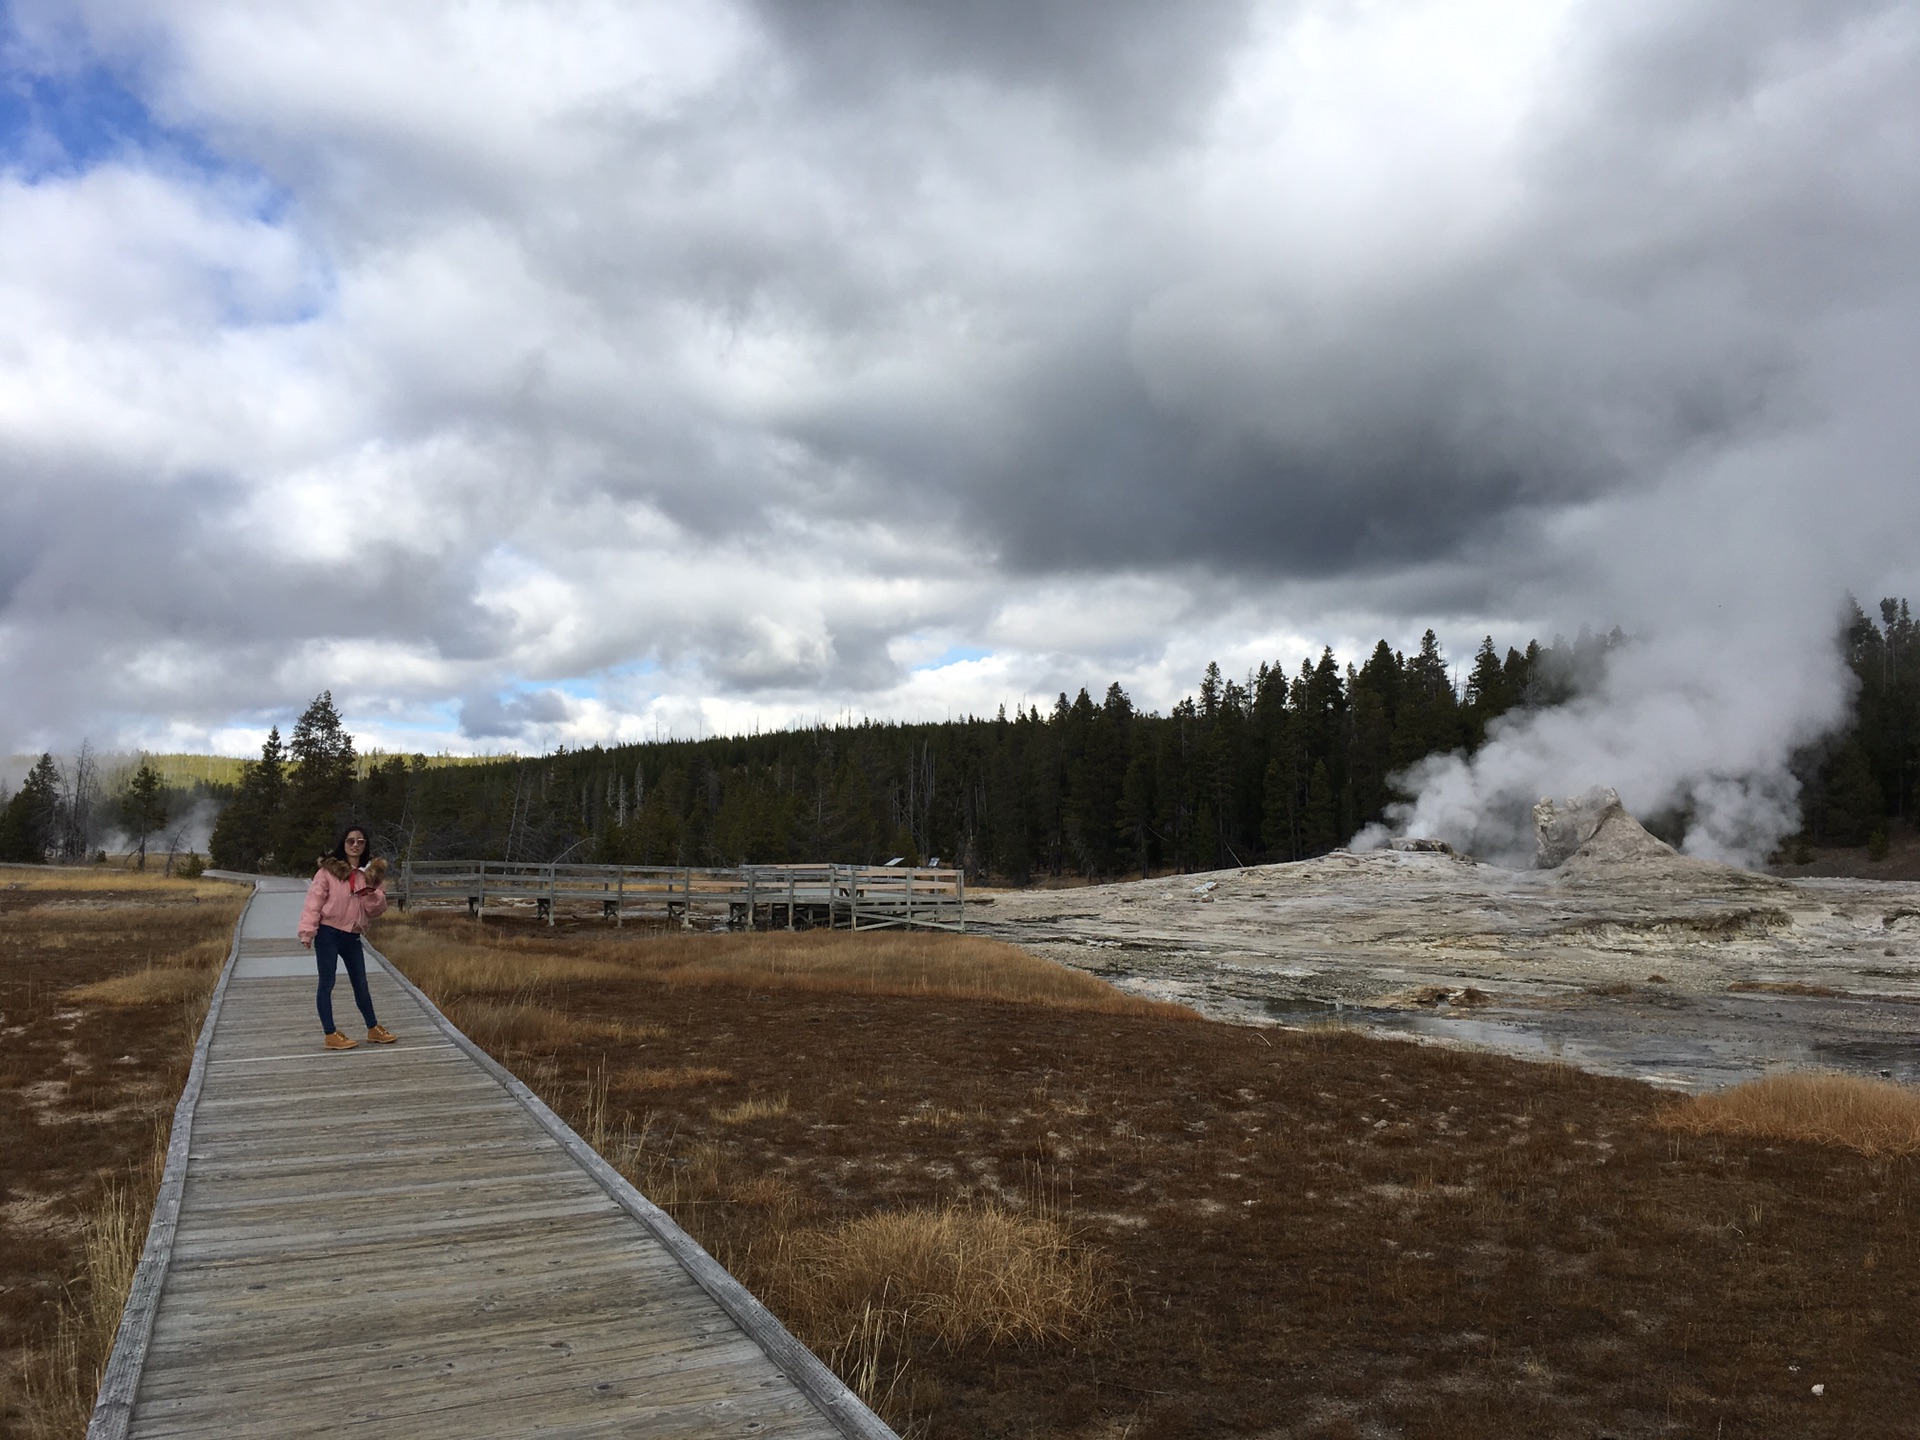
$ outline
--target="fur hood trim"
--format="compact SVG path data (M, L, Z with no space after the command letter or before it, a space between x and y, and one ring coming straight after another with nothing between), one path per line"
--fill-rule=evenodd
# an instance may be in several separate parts
M351 873L350 868L346 862L330 856L317 857L316 865L334 876L337 880L346 881ZM377 886L384 878L388 870L387 861L377 857L364 866L367 883Z

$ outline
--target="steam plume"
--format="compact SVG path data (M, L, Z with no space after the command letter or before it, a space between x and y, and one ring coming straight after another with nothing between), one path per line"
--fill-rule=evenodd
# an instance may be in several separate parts
M1729 635L1685 627L1619 647L1590 687L1563 707L1511 712L1494 723L1487 743L1470 759L1457 754L1431 756L1409 769L1402 782L1415 798L1390 808L1388 826L1371 826L1354 840L1357 848L1377 847L1391 835L1433 836L1495 863L1524 868L1533 857L1531 806L1542 797L1574 796L1596 786L1613 786L1630 812L1642 817L1679 813L1686 819L1682 851L1698 857L1756 868L1799 823L1798 784L1788 767L1793 751L1840 723L1849 695L1849 677L1831 637L1797 636L1804 647L1797 656L1783 651L1780 634L1764 627Z

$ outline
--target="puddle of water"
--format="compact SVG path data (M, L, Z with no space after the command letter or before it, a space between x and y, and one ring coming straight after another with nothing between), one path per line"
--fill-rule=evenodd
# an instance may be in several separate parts
M1260 1002L1261 1008L1268 1017L1287 1023L1311 1022L1318 1020L1332 1021L1350 1013L1357 1015L1361 1013L1357 1010L1347 1011L1336 1002L1324 1001L1297 995L1264 997Z
M1920 1084L1920 1043L1812 1038L1778 1023L1751 1024L1735 1014L1700 1029L1648 1028L1645 1017L1625 1022L1602 1013L1545 1015L1511 1011L1478 1015L1346 1005L1299 995L1264 996L1257 1004L1264 1016L1284 1024L1346 1023L1378 1033L1404 1035L1476 1048L1524 1059L1559 1061L1592 1072L1637 1079L1663 1087L1692 1091L1722 1088L1779 1068L1826 1069Z
M1830 1068L1895 1080L1907 1084L1920 1084L1920 1047L1910 1044L1863 1041L1817 1042L1809 1047L1813 1058Z
M1665 1087L1692 1090L1716 1088L1750 1078L1767 1068L1756 1057L1741 1052L1746 1048L1702 1038L1667 1035L1600 1033L1574 1037L1523 1022L1451 1016L1443 1013L1372 1012L1365 1024L1390 1033L1409 1033L1528 1059L1558 1061L1592 1072L1634 1078Z

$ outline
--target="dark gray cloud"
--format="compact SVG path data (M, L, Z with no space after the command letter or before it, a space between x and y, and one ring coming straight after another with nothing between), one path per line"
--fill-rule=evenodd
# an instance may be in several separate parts
M968 496L967 517L1017 569L1208 564L1271 577L1328 576L1459 556L1511 521L1659 484L1678 462L1805 425L1822 402L1818 322L1914 291L1904 260L1920 241L1920 197L1903 139L1920 132L1920 83L1909 7L1881 3L1847 7L1718 5L1594 14L1597 34L1549 79L1563 86L1526 118L1514 194L1460 193L1460 209L1493 211L1480 244L1437 263L1419 233L1389 239L1393 267L1331 304L1288 259L1216 273L1217 234L1193 233L1188 247L1009 379L986 432L922 415L915 454L896 416L817 416L805 438L837 456L888 455L892 467ZM935 51L902 44L902 53L932 67Z
M1083 0L992 0L958 7L935 0L808 0L800 5L764 0L753 7L783 56L806 77L813 103L912 104L932 84L970 81L991 92L1024 91L1056 102L1088 130L1097 144L1162 145L1183 138L1218 88L1247 32L1256 7L1248 0L1197 0L1176 6L1129 0L1091 6Z
M473 739L486 740L505 739L519 741L538 734L541 727L565 721L572 713L573 708L564 694L553 689L526 693L474 695L461 703L459 714L460 733Z

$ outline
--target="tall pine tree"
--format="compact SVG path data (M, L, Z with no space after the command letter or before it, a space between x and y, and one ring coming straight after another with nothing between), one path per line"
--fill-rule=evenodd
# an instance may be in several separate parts
M287 748L293 767L274 839L274 851L284 867L300 871L333 846L337 830L348 820L354 795L356 756L353 743L327 690L314 699L296 722Z
M44 863L59 837L61 792L59 771L50 754L42 753L20 788L0 810L0 860L16 863Z
M148 837L167 823L166 797L161 777L145 756L120 797L120 817L137 843L138 869L145 871Z
M236 795L220 813L209 841L210 858L217 867L246 873L274 866L273 844L286 789L286 752L277 727L272 728L259 760L245 763Z

